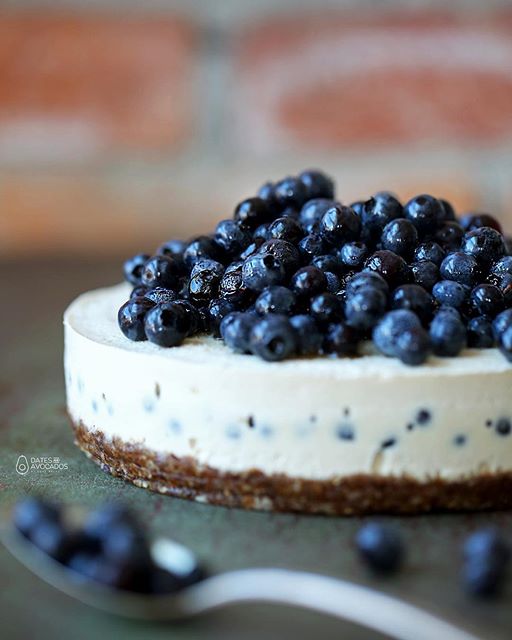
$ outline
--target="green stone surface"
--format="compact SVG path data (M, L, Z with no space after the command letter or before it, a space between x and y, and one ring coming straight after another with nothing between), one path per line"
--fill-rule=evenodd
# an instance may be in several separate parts
M387 579L372 577L358 560L353 547L354 534L365 518L333 518L251 512L208 506L152 494L106 475L75 447L66 415L62 367L62 311L75 295L87 289L116 282L119 268L111 263L90 264L25 262L0 265L2 286L0 400L0 510L5 523L11 506L21 496L34 491L68 502L91 507L111 498L125 501L141 515L153 534L165 534L192 547L213 572L251 566L279 566L319 572L362 583L441 613L486 639L512 637L512 574L505 593L499 599L487 602L475 600L464 593L460 583L460 544L466 534L481 525L495 524L512 540L512 513L461 514L390 518L403 532L408 552L405 568L399 575ZM134 623L92 610L41 582L0 547L0 638L7 640L21 638L109 638L182 639L339 638L368 639L382 636L317 614L270 605L247 605L234 607L206 617L174 625ZM22 477L14 470L20 455L58 457L69 466L61 472L30 472Z

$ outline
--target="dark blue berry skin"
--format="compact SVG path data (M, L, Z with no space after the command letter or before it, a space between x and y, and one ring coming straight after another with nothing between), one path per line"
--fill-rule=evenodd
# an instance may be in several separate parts
M381 275L391 288L404 284L410 280L410 270L404 259L393 252L386 250L380 250L373 253L368 259L365 264L365 271L373 271Z
M345 313L347 324L356 329L363 331L373 328L380 318L384 315L386 308L386 296L378 289L374 287L360 288L357 292L347 297L345 304Z
M390 303L391 309L404 309L412 311L418 316L424 325L428 324L432 318L435 306L434 298L421 286L414 284L408 284L398 287L392 294Z
M511 550L510 546L495 527L485 527L473 533L465 540L463 550L465 560L481 558L491 558L495 560L500 564L507 564L510 560L511 554Z
M267 202L263 199L259 197L253 197L242 201L237 206L234 213L234 220L244 227L250 230L254 230L262 224L270 221L272 215Z
M466 561L463 568L463 580L466 590L472 595L479 597L487 598L495 596L501 591L504 581L504 572L501 566L491 559L479 559Z
M26 537L30 538L32 533L40 524L49 522L52 523L61 523L61 512L58 506L52 503L37 497L28 497L15 504L12 517L14 526Z
M220 263L216 261L207 259L201 259L195 263L191 271L188 290L190 298L196 302L207 303L217 295L220 282L224 273L224 266Z
M278 206L281 210L287 207L292 207L299 210L307 199L308 195L307 189L303 182L298 177L287 177L275 183L273 191L274 193L274 198Z
M170 302L175 300L177 296L175 292L169 289L158 287L158 288L146 290L143 296L155 304L163 302Z
M423 235L434 232L440 220L442 220L445 214L443 207L437 199L427 194L422 194L411 199L404 207L404 211L405 217L413 223L417 229L419 234Z
M327 287L327 281L324 272L314 266L309 265L300 269L291 277L290 286L293 292L300 298L310 298L319 294L325 291Z
M494 276L500 278L506 275L512 275L512 256L504 256L498 260L490 267L489 276L491 278Z
M386 525L375 523L369 523L362 527L358 532L356 538L356 544L358 551L362 558L373 570L383 573L392 573L397 571L400 567L404 559L404 547L400 536L396 530Z
M148 287L142 285L138 285L133 288L130 294L130 298L140 297L144 297L148 293L154 290L150 289L146 288Z
M510 560L511 551L510 547L497 530L492 527L488 527L475 532L468 537L464 544L464 558L465 562L463 575L466 589L474 595L487 597L495 595L501 590Z
M472 289L469 302L470 308L474 315L485 315L493 318L504 309L504 298L502 293L498 287L488 284L480 284Z
M455 281L471 287L478 283L481 276L481 269L476 259L472 256L459 251L450 253L447 255L441 264L440 273L443 279Z
M271 313L275 313L283 315L291 315L295 306L296 302L295 296L291 290L282 286L271 286L263 290L256 300L255 305L255 311L260 315L265 315Z
M363 242L348 242L342 246L338 253L338 256L342 263L348 267L353 269L362 268L369 254L368 248Z
M410 272L413 283L423 287L425 290L430 292L439 279L439 269L436 264L428 260L421 260L417 262L413 262L410 266Z
M512 362L512 326L510 326L498 336L498 345L501 352L509 362Z
M464 235L461 244L461 251L477 260L483 267L488 267L503 257L506 253L505 243L502 235L497 231L490 227L482 227L468 232Z
M484 316L479 316L469 320L467 327L467 338L468 348L485 349L494 347L495 342L491 319Z
M124 505L120 503L113 503L107 503L89 513L83 525L83 532L87 535L101 541L108 536L112 526L119 523L128 523L135 526L137 521L133 512Z
M432 241L430 241L419 244L414 251L414 257L415 261L428 260L439 266L446 256L445 250L437 243Z
M340 321L344 318L343 307L343 303L337 296L332 293L327 292L312 298L310 304L310 314L315 319L319 326L325 326L332 323L336 323Z
M330 293L337 293L340 288L340 280L336 274L332 272L326 271L325 275L327 283L327 291Z
M160 287L175 290L177 290L179 286L181 271L179 262L174 258L169 256L159 255L151 258L144 265L141 276L141 284L150 288Z
M323 342L323 352L329 354L335 354L338 356L353 356L357 355L360 338L359 332L353 327L342 321L334 324L330 324L327 328Z
M268 239L268 229L270 225L271 224L267 222L260 225L255 229L252 235L254 241L260 240L264 241Z
M361 220L353 210L346 206L337 204L329 209L321 219L319 227L319 232L326 241L334 245L339 245L353 241L358 240L361 232Z
M274 197L274 182L268 181L259 188L257 193L257 197L265 202L266 204L272 211L276 208L277 204Z
M238 310L237 305L225 298L218 298L211 301L208 306L208 330L216 337L220 337L220 324L225 316Z
M296 244L304 235L300 224L291 217L280 217L273 221L268 228L268 238L273 239L284 240Z
M461 225L466 232L472 231L484 227L489 227L494 229L500 233L502 233L502 229L500 224L493 216L483 213L481 214L468 214L462 217L461 221Z
M399 218L388 223L384 228L381 237L381 242L382 248L393 252L407 259L411 257L418 242L418 233L415 226L408 220L403 218Z
M118 324L123 334L129 339L133 341L143 341L147 339L145 331L145 319L146 315L154 306L153 302L144 297L140 297L131 299L121 306L118 313Z
M268 253L275 257L284 267L287 277L291 276L299 267L301 264L300 252L295 245L285 240L279 239L270 239L263 243L260 249L260 253Z
M283 284L286 279L286 270L281 260L280 260L268 252L262 252L253 255L246 259L242 266L242 284L249 289L258 292L269 286Z
M301 314L290 317L290 323L296 334L298 354L304 356L313 356L319 354L322 344L323 337L314 319L310 315Z
M334 182L331 178L321 171L312 169L304 171L299 175L299 179L305 187L306 193L306 201L317 198L325 198L330 199L334 198L335 186Z
M313 233L302 238L298 244L299 250L303 258L309 262L313 258L324 254L326 247L323 238L319 234Z
M455 221L447 221L442 224L435 234L435 241L446 251L457 251L460 247L464 232L460 224Z
M471 289L465 285L451 280L443 280L433 285L432 294L439 304L460 309L468 299L470 294Z
M226 255L231 256L239 255L243 249L244 249L251 243L252 239L250 232L234 220L229 219L218 222L214 236L215 243L224 251Z
M348 297L358 292L359 290L367 288L375 288L381 291L386 297L389 292L389 286L383 277L374 271L364 271L355 274L347 280L346 289L346 295Z
M219 292L220 296L228 300L234 304L240 306L248 304L253 300L255 294L244 285L242 278L242 270L243 262L234 262L227 267L219 283Z
M238 353L251 353L250 342L250 337L251 331L256 321L256 317L249 313L235 312L224 317L220 325L220 333L226 345L234 351Z
M362 221L370 236L379 238L383 229L389 222L395 219L403 217L403 208L401 204L393 195L383 192L376 194L362 205L360 214Z
M150 555L145 534L141 527L128 522L117 522L112 525L107 534L103 537L102 544L102 550L105 556L109 561L117 564L128 563L133 567L141 568L150 565L151 562Z
M148 254L137 254L124 262L123 268L124 278L133 285L141 285L141 278L144 266L150 257Z
M355 211L358 216L362 218L365 201L362 200L351 202L349 206Z
M430 326L430 335L433 351L436 355L443 357L456 357L466 345L467 339L467 335L466 328L460 318L452 313L448 313L441 309L434 318Z
M512 307L512 275L507 274L498 279L497 285L501 292L503 296L504 300L504 307L508 308Z
M343 269L343 265L336 256L328 254L326 255L315 256L311 261L311 265L318 268L324 272L332 272L339 276Z
M176 302L168 302L156 305L146 315L144 326L146 336L149 341L163 347L171 347L180 345L183 341L190 333L190 319L184 307Z
M157 249L156 254L163 255L167 255L181 260L186 247L186 243L184 241L176 239L172 239L160 245Z
M204 310L199 310L193 303L188 300L182 299L178 299L173 303L177 306L182 307L186 315L189 328L188 331L187 336L191 336L197 333L205 330L206 315Z
M250 335L250 348L252 352L267 361L280 361L289 358L297 353L298 345L298 339L295 330L287 317L274 314L269 314L262 319L256 322L252 328Z
M183 259L187 268L191 270L193 266L198 260L205 259L219 260L222 258L222 254L221 250L212 237L208 236L198 236L188 244L183 254Z
M299 214L299 222L306 233L310 233L317 232L319 228L320 222L325 213L336 204L332 199L319 198L306 201Z
M233 261L235 262L242 262L248 257L258 252L265 240L262 238L256 238L258 239L253 239L251 243L241 252L239 257L239 261ZM226 270L233 265L233 262L226 268Z
M493 329L496 340L512 325L512 309L508 309L497 315L493 322Z
M439 199L440 204L442 205L443 213L441 220L445 221L452 221L456 220L456 216L455 211L452 205L447 200L443 199Z
M373 340L377 349L385 355L399 358L407 365L418 365L425 361L428 356L430 346L428 335L422 327L421 322L416 314L408 310L396 310L388 313L383 317L373 330Z

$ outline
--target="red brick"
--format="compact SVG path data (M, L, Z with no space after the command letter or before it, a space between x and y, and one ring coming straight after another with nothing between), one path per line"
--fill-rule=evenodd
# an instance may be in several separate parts
M195 61L195 35L193 29L181 19L170 17L159 18L113 17L106 15L66 15L34 12L26 13L1 11L0 16L0 152L5 156L16 155L18 148L21 156L89 156L106 152L160 150L182 144L191 132L193 108L190 82Z
M262 152L286 149L315 148L331 149L393 145L440 145L502 142L504 138L512 139L512 12L497 13L490 11L463 14L403 12L399 14L372 11L351 15L338 13L305 15L301 17L274 19L250 28L237 39L236 87L238 92L233 102L238 142Z

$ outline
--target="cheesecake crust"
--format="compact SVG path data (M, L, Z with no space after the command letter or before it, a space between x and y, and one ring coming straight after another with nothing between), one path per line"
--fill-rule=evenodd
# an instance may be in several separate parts
M315 480L278 474L268 475L254 468L240 473L224 472L199 463L192 457L177 457L171 454L165 456L152 451L141 444L125 442L118 438L108 439L100 430L87 428L82 422L76 424L72 422L77 446L106 472L141 487L164 494L205 503L230 507L271 511L347 516L379 513L414 514L438 511L468 511L512 508L512 472L484 473L453 481L436 478L420 481L408 476L389 477L361 474L323 480Z

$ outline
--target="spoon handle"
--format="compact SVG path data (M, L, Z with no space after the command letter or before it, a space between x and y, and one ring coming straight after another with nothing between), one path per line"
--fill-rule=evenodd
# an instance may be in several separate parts
M296 606L330 615L378 631L398 640L479 640L475 636L419 608L392 597L349 582L311 573L271 568L255 568L224 573L210 578L199 584L187 594L183 594L179 607L185 615L194 615L231 604L247 602L264 602Z

